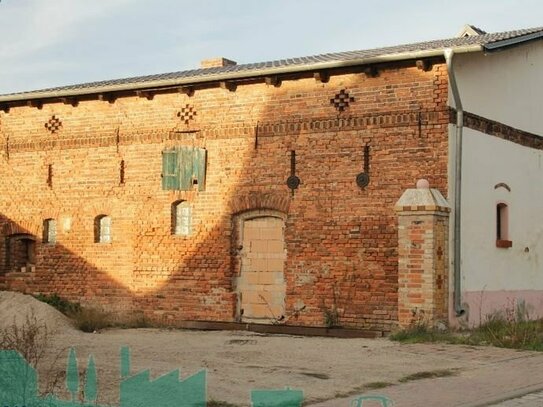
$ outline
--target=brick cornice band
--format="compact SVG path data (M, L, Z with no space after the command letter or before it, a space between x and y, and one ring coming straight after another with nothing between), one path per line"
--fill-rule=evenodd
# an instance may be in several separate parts
M394 128L414 126L428 126L446 123L448 113L446 109L435 110L404 110L372 113L344 118L332 117L256 123L258 124L229 125L187 130L171 129L165 129L144 133L125 133L121 130L112 128L98 135L82 135L51 139L50 135L23 141L10 141L8 136L0 143L0 150L12 153L60 149L72 149L84 147L109 147L119 145L143 144L181 140L186 140L187 134L196 139L249 138L255 137L255 132L259 137L272 137L312 133L361 130L377 128Z

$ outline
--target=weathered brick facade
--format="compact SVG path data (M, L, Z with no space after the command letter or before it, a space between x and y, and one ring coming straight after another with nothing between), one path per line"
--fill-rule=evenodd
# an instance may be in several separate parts
M430 326L447 323L448 315L448 302L449 292L448 287L449 275L448 271L449 259L449 217L450 207L445 199L438 190L430 189L425 179L417 181L417 189L407 189L395 206L398 216L398 322L400 327L406 328L414 324L424 324Z
M5 275L8 288L34 293L56 293L67 298L123 311L142 310L150 318L171 323L183 320L234 321L239 318L234 283L241 267L236 245L236 216L247 211L270 210L285 214L285 313L279 322L295 325L322 326L329 311L337 312L339 326L388 330L398 321L398 243L397 220L393 207L404 190L423 177L446 196L447 180L447 68L440 62L427 71L416 68L414 63L402 62L382 67L376 77L357 72L332 74L326 83L301 75L275 85L256 80L230 88L210 85L193 93L161 92L80 101L72 104L58 101L36 106L13 107L7 112L0 111L0 236L3 242L9 236L27 234L36 237L35 268ZM206 190L176 191L162 189L162 151L179 146L203 147L207 152ZM172 204L183 199L191 203L192 227L190 236L172 235ZM100 215L111 216L111 243L95 243L95 218ZM369 145L369 186L360 189L355 180L364 167L364 148ZM56 244L43 243L43 221L56 219ZM291 172L291 150L296 153L295 172L302 184L292 193L285 183ZM343 111L331 101L342 89L350 97ZM10 271L6 258L9 244L0 247L0 268L5 273Z

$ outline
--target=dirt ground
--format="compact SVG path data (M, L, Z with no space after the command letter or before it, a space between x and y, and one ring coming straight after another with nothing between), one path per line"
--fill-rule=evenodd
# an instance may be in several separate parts
M76 348L80 366L84 367L89 354L94 355L98 370L100 403L118 405L120 347L124 345L130 346L132 355L132 374L149 368L153 379L179 367L183 376L190 375L202 369L207 369L208 400L224 401L241 406L250 406L250 389L283 389L287 387L303 390L306 403L332 399L344 395L361 393L365 385L378 382L395 383L409 374L447 369L465 370L490 360L502 357L507 358L511 351L488 348L476 348L440 345L401 345L385 339L344 339L288 336L271 336L242 332L213 332L148 329L123 330L116 329L94 334L84 334L75 331L57 335L55 341L55 351L72 345ZM65 365L64 357L58 370L62 371Z
M445 345L402 345L386 339L346 339L255 334L246 332L214 332L156 329L111 329L96 333L83 333L75 329L51 308L35 302L33 298L2 297L0 292L0 321L10 321L14 312L19 316L30 308L45 321L55 321L57 330L46 358L39 369L41 385L64 371L69 346L75 347L81 372L85 368L89 355L94 355L98 374L98 403L119 405L120 349L126 345L130 347L132 358L131 375L150 368L152 380L179 367L183 378L205 368L207 372L208 400L228 402L238 406L249 406L251 389L283 389L287 387L303 390L305 402L309 404L348 395L360 394L369 388L379 387L376 383L396 384L408 375L439 370L467 372L487 364L518 357L518 352L503 349ZM58 353L62 355L53 374L46 373ZM17 307L12 306L14 301L20 301Z

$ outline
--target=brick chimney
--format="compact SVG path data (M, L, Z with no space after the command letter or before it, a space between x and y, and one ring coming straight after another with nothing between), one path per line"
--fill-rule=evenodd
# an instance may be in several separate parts
M208 68L212 68L230 66L237 65L237 62L228 59L223 57L217 57L219 58L214 58L202 60L200 64L200 68L204 69Z

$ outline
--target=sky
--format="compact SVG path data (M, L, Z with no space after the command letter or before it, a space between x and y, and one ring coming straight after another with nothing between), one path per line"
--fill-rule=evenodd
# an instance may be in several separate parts
M202 59L221 56L243 63L248 63L330 52L355 50L452 37L466 24L473 24L489 32L543 26L543 2L539 0L431 0L385 0L377 1L355 0L58 0L0 0L0 94L102 80L178 71L198 68Z

